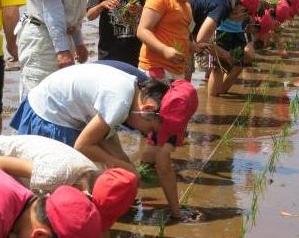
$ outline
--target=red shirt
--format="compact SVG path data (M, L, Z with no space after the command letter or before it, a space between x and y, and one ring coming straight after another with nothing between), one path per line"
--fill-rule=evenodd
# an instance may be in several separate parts
M0 238L7 238L14 224L16 219L20 214L24 208L26 203L33 195L31 191L26 188L18 182L13 178L1 170L0 171L0 228Z

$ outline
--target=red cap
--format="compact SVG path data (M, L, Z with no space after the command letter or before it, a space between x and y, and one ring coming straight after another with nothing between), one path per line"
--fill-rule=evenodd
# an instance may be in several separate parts
M247 9L249 14L251 15L255 15L259 6L259 0L241 0L240 3Z
M183 144L185 132L188 122L197 109L198 103L198 99L196 90L191 83L185 80L176 80L172 82L170 88L167 92L162 99L160 110L160 116L162 120L160 127L157 134L157 144L162 145L166 143L172 136L176 136L176 145L178 146Z
M121 168L115 168L107 170L96 179L92 193L92 199L104 219L102 222L102 231L108 230L117 219L122 215L126 213L132 203L133 203L137 193L138 181L136 175L133 173Z
M292 17L292 18L297 14L299 9L298 10L299 6L299 0L293 0L291 3L290 13L290 17Z
M99 238L101 233L101 228L102 220L98 211L96 207L86 196L86 195L77 189L70 186L63 185L59 187L47 198L46 203L46 212L51 225L54 231L59 238Z
M290 16L290 7L287 1L285 0L280 0L277 5L275 11L276 19L281 23L285 22Z
M264 12L264 15L261 17L256 17L256 21L258 22L260 26L260 30L259 33L262 34L266 34L272 30L274 29L274 21L271 16L271 11L268 9L267 8Z
M5 237L9 237L10 230L15 222L17 217L21 214L28 201L33 195L33 193L18 182L12 177L0 169L0 192L1 196L0 203L0 237L4 238Z

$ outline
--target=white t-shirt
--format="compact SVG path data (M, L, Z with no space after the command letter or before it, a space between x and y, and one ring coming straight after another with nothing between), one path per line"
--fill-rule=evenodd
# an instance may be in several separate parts
M36 87L32 89L28 96L29 103L36 114L45 120L63 126L73 128L81 131L91 119L98 113L113 130L127 119L131 105L133 101L137 79L135 76L126 73L110 66L98 64L81 64L64 68L53 73L44 80Z
M85 173L91 171L97 171L103 168L98 168L95 164L82 154L71 147L58 141L41 136L31 135L16 135L12 136L0 136L0 155L16 157L20 159L29 160L33 162L32 175L30 180L30 184L28 184L28 180L21 180L33 190L37 190L41 189L49 192L54 190L58 186L64 184L72 185L76 184Z

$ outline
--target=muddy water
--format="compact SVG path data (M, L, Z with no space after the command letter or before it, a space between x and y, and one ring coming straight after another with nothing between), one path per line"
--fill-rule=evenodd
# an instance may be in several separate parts
M252 201L253 176L264 170L273 150L272 136L281 134L282 127L292 120L289 113L289 102L297 93L296 83L299 79L299 56L298 51L291 51L289 59L281 59L276 50L264 50L257 55L257 59L254 66L244 70L238 82L234 85L229 94L216 98L207 98L207 84L202 80L203 72L195 72L192 83L198 88L199 106L188 128L188 135L185 145L177 150L173 155L173 165L176 171L180 198L185 198L183 202L188 209L197 210L203 214L200 221L195 223L170 223L165 226L164 237L240 238L245 214L249 212ZM256 221L256 225L248 232L246 237L263 238L299 237L299 216L299 192L298 188L299 168L299 127L295 122L290 129L290 134L287 138L286 150L281 154L279 163L273 177L268 177L265 194L258 202L259 210ZM163 193L157 181L141 183L136 204L129 211L113 228L112 237L157 237L160 231L161 214L168 214L166 203ZM3 127L3 134L15 133L7 126L11 114L17 106L18 72L7 72L6 76L5 97L5 109ZM143 146L143 139L136 133L129 133L122 130L121 137L125 149L137 164L139 154L137 153ZM84 24L86 41L93 58L96 59L96 40L97 36L95 23ZM248 117L240 115L248 96L255 93L251 100L251 109ZM284 36L297 35L298 28L294 27L285 28ZM230 129L230 137L220 144L223 136ZM244 124L232 126L238 116Z

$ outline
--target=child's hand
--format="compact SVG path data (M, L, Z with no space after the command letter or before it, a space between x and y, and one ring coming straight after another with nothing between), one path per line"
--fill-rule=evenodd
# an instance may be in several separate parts
M143 7L139 4L138 3L132 4L128 3L128 11L129 11L131 15L137 15L137 16L141 14Z
M184 54L176 50L175 48L171 47L165 47L163 52L163 56L168 60L175 64L179 64L184 63L185 60L184 55Z
M211 44L209 43L204 42L200 42L196 43L195 42L192 44L193 48L193 49L195 53L200 54L206 51L210 51L211 49Z
M110 10L115 8L119 6L120 3L119 0L106 0L102 2L101 1L101 6L106 9Z

